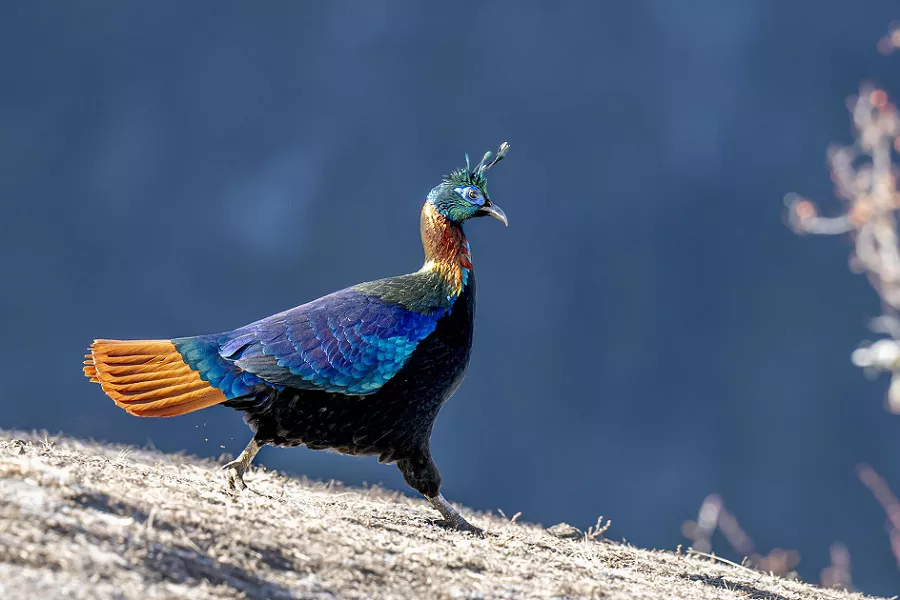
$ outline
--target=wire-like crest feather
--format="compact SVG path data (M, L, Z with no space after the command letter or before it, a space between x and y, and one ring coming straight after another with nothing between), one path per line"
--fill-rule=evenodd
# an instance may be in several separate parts
M509 142L503 142L498 149L496 155L489 151L485 153L481 160L473 169L470 165L469 155L465 153L466 165L465 169L457 169L446 178L455 182L476 185L483 188L486 184L486 171L502 160L505 156L509 148ZM493 156L493 160L489 159Z
M479 175L483 175L483 173L502 160L509 148L508 142L503 142L500 146L495 157L491 162L487 162L492 154L490 151L486 152L481 160L474 170L473 174Z

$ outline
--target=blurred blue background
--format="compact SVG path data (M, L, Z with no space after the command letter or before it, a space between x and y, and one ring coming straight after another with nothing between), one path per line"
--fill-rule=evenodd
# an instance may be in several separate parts
M240 451L250 436L238 413L219 407L177 419L145 420L127 416L82 377L81 356L92 338L169 337L229 329L351 284L419 268L418 212L425 194L445 172L509 139L510 158L490 173L491 197L508 212L510 228L482 220L467 227L479 275L479 318L470 375L436 422L433 444L448 498L480 509L522 511L524 520L589 526L601 513L614 521L609 535L641 546L674 548L707 493L718 492L762 551L778 546L801 551L800 575L816 582L833 540L848 545L858 588L887 595L900 590L900 573L890 551L883 512L855 475L856 463L867 462L900 488L900 421L882 408L887 379L868 381L848 360L880 306L865 280L848 272L846 239L796 237L783 223L782 196L793 190L832 203L825 148L851 139L844 99L868 79L895 93L900 57L878 55L876 43L900 12L894 1L646 1L612 3L224 2L5 2L0 5L0 244L4 276L0 297L3 428L34 428L212 456ZM303 450L265 449L261 462L292 473L407 489L395 468L360 459Z

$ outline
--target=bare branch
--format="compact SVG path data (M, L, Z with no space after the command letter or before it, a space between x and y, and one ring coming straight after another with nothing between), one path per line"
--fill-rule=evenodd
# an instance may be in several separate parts
M882 507L887 516L886 526L889 534L892 550L900 567L900 501L893 493L885 480L869 465L862 464L857 467L858 477L869 489Z

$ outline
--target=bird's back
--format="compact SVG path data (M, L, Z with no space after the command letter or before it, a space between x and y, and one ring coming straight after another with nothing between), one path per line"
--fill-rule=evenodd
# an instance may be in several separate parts
M245 419L255 431L258 441L280 445L304 445L316 449L332 448L348 454L378 454L381 461L393 461L414 451L427 442L434 421L441 406L457 388L467 368L471 352L475 305L475 285L473 274L462 293L454 302L452 308L439 317L433 330L417 345L401 368L377 391L364 395L287 386L228 401L224 404L245 412ZM383 285L408 287L409 293L421 293L422 280L405 276L378 281Z

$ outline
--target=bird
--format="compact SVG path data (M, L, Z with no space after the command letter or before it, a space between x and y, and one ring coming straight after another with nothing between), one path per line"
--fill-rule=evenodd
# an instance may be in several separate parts
M170 339L142 340L95 339L84 359L84 374L125 411L139 417L174 417L220 404L241 412L254 436L236 459L224 465L228 488L235 494L247 488L243 477L259 450L265 445L327 449L350 455L377 455L379 462L395 464L410 487L422 495L439 511L447 528L483 535L482 530L468 522L441 494L441 476L431 453L430 440L437 413L461 384L471 358L476 302L476 285L471 250L462 226L471 219L488 216L508 225L506 214L488 196L486 172L505 157L510 145L505 141L493 155L489 150L474 168L465 154L466 167L453 170L428 192L420 214L420 233L425 256L423 266L416 272L357 284L227 332Z

